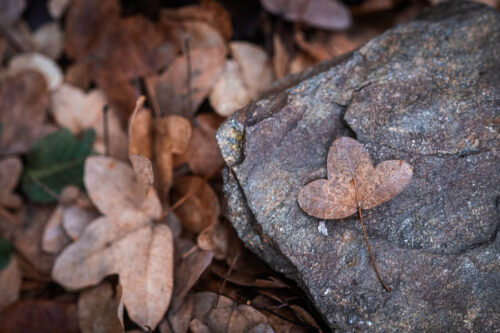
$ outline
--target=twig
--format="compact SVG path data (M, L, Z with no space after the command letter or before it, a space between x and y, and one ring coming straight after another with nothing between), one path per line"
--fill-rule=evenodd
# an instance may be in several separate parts
M108 118L109 108L107 104L103 106L103 129L104 135L105 151L105 155L109 157L110 155L110 146L109 129L109 125Z

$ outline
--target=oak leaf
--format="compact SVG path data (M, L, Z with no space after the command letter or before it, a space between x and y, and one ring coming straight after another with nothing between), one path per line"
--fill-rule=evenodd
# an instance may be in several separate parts
M123 302L131 319L142 326L156 327L166 311L171 298L173 283L173 239L171 231L166 225L153 222L161 216L161 204L153 187L145 194L143 185L137 180L133 170L129 165L117 160L101 156L88 158L85 164L84 182L89 196L98 209L104 216L93 221L85 230L82 236L74 243L66 248L56 260L52 273L53 279L68 289L79 289L98 284L107 275L118 274L123 288Z
M298 202L300 206L307 214L323 219L340 219L348 217L358 211L364 237L371 260L377 275L386 290L391 291L383 280L376 266L374 257L370 248L362 217L361 210L373 208L391 199L403 190L411 180L413 169L409 164L401 160L393 160L383 161L374 168L369 154L360 143L350 137L340 137L333 142L328 153L327 162L327 179L318 179L311 182L302 188L298 195Z

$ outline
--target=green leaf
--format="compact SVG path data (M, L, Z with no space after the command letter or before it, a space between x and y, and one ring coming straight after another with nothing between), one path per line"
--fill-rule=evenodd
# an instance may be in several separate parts
M57 196L63 188L69 185L75 185L83 188L83 169L85 160L92 152L92 147L95 137L95 132L91 129L85 131L78 141L68 129L64 128L56 132L50 134L34 144L32 149L27 156L27 161L21 182L22 189L33 202L40 203L49 203L57 201Z
M7 240L0 236L0 270L2 270L7 266L10 261L10 260L12 253L12 249L11 245Z

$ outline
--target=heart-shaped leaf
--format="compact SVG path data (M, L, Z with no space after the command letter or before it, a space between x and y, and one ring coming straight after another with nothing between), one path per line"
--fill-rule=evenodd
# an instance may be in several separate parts
M375 169L367 151L360 143L350 137L342 137L335 140L330 147L327 160L327 173L328 179L320 179L312 181L301 189L298 196L299 205L307 214L323 219L339 219L349 217L359 209L371 209L394 197L406 187L412 176L413 170L409 164L400 160L390 160L382 162Z

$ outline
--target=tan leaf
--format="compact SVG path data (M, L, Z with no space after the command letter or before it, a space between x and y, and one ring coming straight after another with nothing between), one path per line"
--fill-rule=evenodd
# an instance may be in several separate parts
M92 222L77 241L66 248L56 260L52 273L53 279L69 289L78 289L97 284L107 275L118 274L123 288L123 302L131 319L142 326L156 327L167 310L171 298L173 283L173 239L171 231L166 225L154 223L153 219L158 218L161 214L161 205L153 188L147 193L141 192L141 186L135 177L133 169L123 162L110 158L97 156L88 158L85 165L84 182L90 197L99 210L106 215Z
M141 155L130 155L129 159L130 159L133 169L138 181L143 187L143 191L146 193L154 184L154 180L153 167L151 161L145 157Z
M37 52L41 53L52 59L57 60L61 55L63 51L63 34L60 27L58 22L53 21L53 22L48 23L41 26L33 33L33 38Z
M274 52L272 61L273 65L274 72L277 79L280 79L287 75L289 71L290 61L290 56L282 40L277 33L273 37L273 48Z
M233 312L232 312L227 331L229 333L237 333L241 332L244 333L249 332L256 326L260 324L267 324L267 317L253 307L241 304L237 306Z
M213 252L216 259L219 260L225 259L227 254L229 244L230 232L229 227L220 223L217 221L203 230L203 231L198 234L197 241L198 247L203 250L208 250Z
M83 333L106 332L124 332L123 323L123 305L121 301L122 288L119 285L116 292L110 283L105 281L94 287L82 291L78 299L77 306L77 310L80 328Z
M51 17L55 19L59 19L72 2L72 0L49 0L47 3L47 8Z
M173 162L174 154L182 154L187 148L191 137L192 129L189 120L181 116L173 115L166 116L156 119L154 123L155 135L154 147L155 155L155 166L158 174L159 190L162 195L166 195L168 192L172 184L173 170Z
M51 98L53 115L59 125L66 127L75 134L79 134L86 129L93 128L96 132L96 141L94 145L95 150L101 153L105 152L103 116L103 108L108 102L103 92L99 90L95 89L87 93L74 86L65 83L52 93ZM127 141L125 132L122 128L116 112L113 108L108 108L108 130L110 142L110 152L111 156L123 159L127 159Z
M59 66L51 59L39 53L29 53L16 56L10 60L8 68L9 73L14 74L27 70L34 70L40 72L43 76L47 83L49 90L53 90L59 87L63 81L63 75Z
M224 162L214 134L224 119L212 113L203 113L198 115L197 115L193 121L193 131L187 151L183 154L176 157L174 165L178 165L187 162L190 169L194 174L208 178L212 177L223 166Z
M298 52L292 60L290 64L290 68L289 73L291 74L300 72L314 65L315 61L310 56L303 52Z
M42 75L38 72L29 70L13 76L9 76L0 83L0 123L4 124L0 137L0 151L4 154L12 154L23 153L30 149L33 143L54 129L46 123L47 117L48 102L47 85Z
M227 297L210 292L200 292L193 295L194 299L193 317L209 327L211 332L227 332L229 321L235 305L234 301Z
M21 160L17 157L10 157L0 161L0 207L3 206L8 208L15 209L20 208L22 202L21 198L17 195L13 193L18 181L22 171L22 164Z
M80 207L77 205L69 205L65 210L63 216L63 228L65 232L72 240L78 240L83 233L85 229L93 220L97 218L98 214L93 209Z
M208 95L223 71L225 63L226 51L225 47L218 46L209 48L195 49L191 50L189 55L191 67L190 75L188 75L186 54L176 58L162 75L157 77L149 77L150 83L153 88L158 99L158 103L162 114L183 115L190 118L196 111L203 101ZM187 81L190 76L191 89L188 92Z
M243 75L243 79L248 91L251 100L256 100L270 87L274 80L274 76L270 58L269 57L263 48L251 43L240 41L238 42L231 42L230 47L233 57L239 65Z
M141 155L150 160L152 157L152 115L150 110L143 107L145 99L142 95L136 102L136 106L130 118L128 130L129 140L129 155Z
M404 161L398 160L384 161L374 168L368 153L362 145L355 140L347 137L340 137L333 142L328 153L327 166L328 180L321 179L313 181L301 189L298 199L300 207L310 215L323 219L338 219L347 217L355 213L359 207L363 209L371 209L392 198L404 189L412 177L412 167Z
M62 225L64 213L66 208L61 204L57 205L45 226L42 237L41 245L43 250L48 253L53 254L58 254L66 245L70 243L71 239L65 233Z
M220 210L220 205L217 196L208 183L203 178L195 176L185 176L177 179L173 189L173 202L183 200L179 207L175 211L181 220L185 229L194 233L198 233L210 225L216 222L219 216Z
M0 311L1 311L11 304L18 300L19 296L22 279L20 271L18 267L17 259L13 256L12 256L8 265L4 269L0 270Z
M214 86L210 94L209 99L211 106L215 109L216 113L223 117L227 117L250 102L250 97L243 79L242 73L236 61L227 59L224 71L222 75Z

